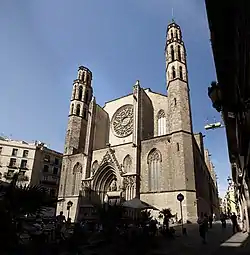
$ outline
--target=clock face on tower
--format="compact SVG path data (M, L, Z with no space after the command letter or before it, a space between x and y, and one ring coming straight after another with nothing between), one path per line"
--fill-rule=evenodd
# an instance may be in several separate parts
M133 131L133 105L124 105L117 110L113 116L111 126L112 124L112 129L114 133L117 137L125 137L130 135Z

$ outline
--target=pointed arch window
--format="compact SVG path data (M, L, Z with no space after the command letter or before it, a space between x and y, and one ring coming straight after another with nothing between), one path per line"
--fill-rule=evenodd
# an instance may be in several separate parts
M160 110L157 115L157 120L158 132L158 136L165 135L166 133L166 119L165 112L162 110Z
M177 31L176 29L175 34L176 39L178 39L178 29Z
M81 183L82 171L82 165L78 162L77 162L74 167L73 170L73 174L72 179L73 177L72 184L72 195L79 195L80 187Z
M89 94L88 90L86 90L84 98L84 102L88 102Z
M154 149L149 153L147 161L148 165L148 176L149 178L148 183L149 191L159 191L160 189L160 174L162 158L161 152L156 149Z
M79 116L80 116L80 104L78 104L76 108L76 115Z
M171 35L171 40L173 37L173 33L172 29L170 33Z
M174 49L172 44L170 47L171 57L171 61L174 61Z
M99 166L98 162L99 161L95 160L92 165L92 174L94 175L97 170Z
M178 60L181 61L181 50L180 45L178 45L177 50L177 52Z
M85 107L83 110L83 117L86 121L87 119L87 109Z
M74 112L74 104L72 104L71 107L71 114L75 113Z
M126 173L127 173L131 172L132 168L132 159L130 155L127 155L124 159L123 164L125 174Z
M176 77L176 73L175 68L176 67L172 66L172 78L175 79Z
M78 100L82 100L83 91L83 87L81 86L79 87Z
M182 66L179 66L179 73L180 79L184 80L183 79L183 71Z
M75 84L73 88L72 99L75 99L76 91L76 87Z

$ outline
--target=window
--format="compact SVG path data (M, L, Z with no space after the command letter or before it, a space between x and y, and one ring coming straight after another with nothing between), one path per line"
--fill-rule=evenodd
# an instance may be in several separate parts
M179 67L179 71L180 79L184 80L183 79L183 75L182 66Z
M178 40L178 31L176 29L175 34L175 36Z
M9 166L12 167L16 167L16 159L15 158L11 158L10 161Z
M80 104L78 104L76 110L76 115L79 116L80 114Z
M48 181L48 176L43 176L43 180L46 181Z
M74 104L72 104L71 107L71 114L75 113L74 112Z
M180 148L179 147L179 143L177 143L177 150L178 152Z
M160 110L157 115L158 132L158 136L165 135L166 133L166 119L165 112L162 110Z
M7 180L9 178L12 178L14 174L14 171L12 170L8 170L7 174L6 172L5 175L5 179L7 176Z
M175 97L174 99L174 105L176 106L177 105L177 101Z
M59 168L55 167L53 169L53 174L56 175L58 174L58 169Z
M178 60L181 61L181 54L180 45L178 45L177 52Z
M79 195L79 191L81 190L79 190L82 174L82 165L78 162L77 162L73 169L73 178L72 191L72 195Z
M23 153L23 157L25 158L29 157L28 156L29 151L28 150L24 150Z
M147 162L148 164L148 175L149 191L159 191L160 187L160 177L161 163L162 159L161 154L157 149L154 149L149 153Z
M174 61L174 49L172 44L170 47L171 59L171 61Z
M96 170L97 172L98 166L99 168L98 162L99 161L95 160L92 165L92 174L95 174Z
M27 168L27 160L21 160L21 163L20 168L25 169Z
M83 87L81 85L79 88L78 100L82 100L83 91Z
M126 173L127 173L131 172L132 168L131 170L132 166L132 159L130 155L127 155L124 159L123 164L125 174Z
M86 121L87 119L87 109L85 107L83 110L83 117Z
M55 197L56 193L55 189L50 189L50 195L51 197Z
M0 181L2 178L2 173L0 173Z
M12 156L17 156L18 149L13 149L12 152Z
M54 161L55 165L59 165L59 159L57 158L55 158L55 163Z
M76 91L76 86L74 86L73 90L72 99L75 99Z
M0 147L0 154L2 154L3 149L4 148Z
M88 90L86 90L84 98L84 102L88 102L89 95Z
M175 67L173 65L172 67L172 78L175 79L176 77Z
M50 154L49 156L48 154L44 156L44 161L49 162L50 162Z
M48 165L44 165L43 172L48 172L49 170L49 166Z

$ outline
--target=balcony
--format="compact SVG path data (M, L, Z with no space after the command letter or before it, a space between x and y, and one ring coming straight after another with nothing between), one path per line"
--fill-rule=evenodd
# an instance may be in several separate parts
M20 165L20 169L27 170L29 169L28 165Z
M14 176L14 172L12 173L5 172L4 174L4 178L7 180L12 180L13 176Z
M18 181L22 182L29 181L29 177L23 174L19 174L18 177ZM7 180L12 180L15 173L13 172L9 173L11 172L5 172L4 174L4 178Z
M15 169L19 168L16 166L18 165L10 164L9 163L8 168Z
M29 177L25 175L19 174L18 179L18 181L23 182L29 181Z

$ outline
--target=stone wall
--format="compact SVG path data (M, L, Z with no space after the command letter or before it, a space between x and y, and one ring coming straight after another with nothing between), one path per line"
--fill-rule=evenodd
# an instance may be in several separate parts
M166 95L162 95L158 93L152 92L150 89L145 90L152 103L154 114L153 120L154 118L154 136L158 136L158 125L157 121L158 119L157 117L160 110L163 110L166 116L166 119L167 126L166 130L168 134L169 132L170 119L167 117L168 115L168 98Z
M118 99L119 100L116 100L110 101L106 103L103 109L108 113L111 122L114 119L112 119L116 111L121 107L128 104L131 105L133 105L133 97L132 95L128 95ZM132 142L132 134L126 137L118 137L113 133L112 128L112 123L111 124L110 122L109 140L109 144L110 142L111 146Z
M106 147L108 142L109 134L110 123L108 114L98 105L96 105L95 114L95 121L94 133L93 150L97 150Z
M141 101L140 105L141 113L141 131L140 129L141 136L140 136L142 140L150 138L154 136L154 111L153 107L152 102L148 96L145 92L144 89L141 89Z

